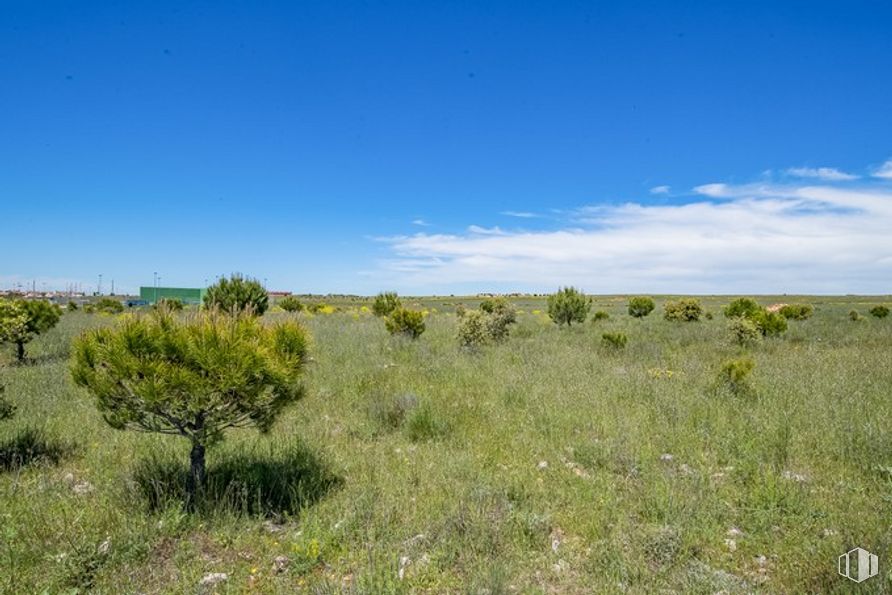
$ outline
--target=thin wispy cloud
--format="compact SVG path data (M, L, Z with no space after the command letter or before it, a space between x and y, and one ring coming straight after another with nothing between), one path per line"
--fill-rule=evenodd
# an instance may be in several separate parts
M670 193L670 186L666 185L660 185L651 188L649 192L656 195L664 195Z
M882 182L865 182L856 188L835 186L822 180L809 184L782 184L761 182L754 184L710 183L695 187L696 196L687 204L669 205L633 202L621 205L594 205L575 210L577 216L562 229L517 231L472 226L463 234L425 234L389 239L391 255L380 264L381 272L406 286L431 287L454 285L485 287L495 284L539 292L570 283L598 293L653 292L678 293L890 293L892 261L892 189Z
M849 181L858 179L860 176L844 172L836 168L826 167L813 168L809 167L796 167L787 169L785 173L790 176L804 178L812 178L827 181Z
M416 219L412 221L412 225L424 227L429 227L431 224L422 219Z
M487 228L475 225L470 225L468 228L468 232L472 234L479 235L507 235L502 229L497 226L491 228Z
M872 175L877 178L886 179L892 179L892 158L883 163L880 167L875 170Z
M499 213L502 215L519 218L536 218L541 216L531 212L521 211L503 211Z

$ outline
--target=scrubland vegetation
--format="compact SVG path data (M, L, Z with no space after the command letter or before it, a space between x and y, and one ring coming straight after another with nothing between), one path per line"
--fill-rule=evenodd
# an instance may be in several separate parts
M183 328L196 312L163 310L184 337L165 347L146 310L139 324L88 307L70 311L57 323L31 335L25 362L17 363L16 343L8 332L0 357L0 592L336 592L751 593L844 592L851 584L836 575L836 556L855 546L886 553L892 544L888 521L892 499L892 324L880 298L798 298L788 311L765 308L786 299L588 297L573 291L553 299L397 298L305 303L287 312L242 283L237 290L260 318L241 322L263 351L270 378L283 380L268 334L283 324L308 341L301 349L300 399L283 387L286 402L257 401L253 420L266 432L224 430L209 445L201 506L187 506L192 438L116 430L113 426L156 428L136 410L116 408L102 380L90 376L114 329L130 329L116 338L131 358L108 362L124 377L155 361L181 361L202 338ZM184 398L213 382L187 367L167 370ZM889 589L891 576L883 565L873 589ZM174 398L143 385L134 392L150 398ZM218 294L218 309L238 308ZM201 360L206 369L234 362Z

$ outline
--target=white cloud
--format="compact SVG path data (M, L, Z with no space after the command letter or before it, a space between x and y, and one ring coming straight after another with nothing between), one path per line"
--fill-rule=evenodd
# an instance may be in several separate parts
M416 219L412 221L412 224L418 226L427 227L431 226L429 225L431 224L422 219Z
M715 197L726 197L729 190L729 188L726 184L720 183L711 183L697 186L693 189L695 193L701 194L706 196Z
M875 177L885 179L892 179L892 159L890 159L885 162L877 169L871 174Z
M485 228L480 226L474 225L470 225L468 228L468 232L473 234L480 235L505 235L505 232L497 226L490 228Z
M434 291L439 288L468 287L483 290L496 286L544 292L569 283L597 293L651 292L680 293L889 293L892 263L892 191L877 184L845 189L826 185L730 184L712 183L695 188L696 193L723 201L701 199L681 205L628 204L617 206L593 206L576 210L574 224L583 227L554 230L516 231L471 226L465 234L425 234L389 239L391 256L381 263L381 273L400 285Z
M499 214L507 216L521 218L536 218L540 216L532 212L518 211L503 211Z
M670 186L666 185L660 185L651 188L650 191L651 194L668 194L670 190Z
M814 168L806 167L787 168L786 173L791 176L806 178L814 178L826 181L848 181L858 179L859 176L847 173L835 168L825 167Z

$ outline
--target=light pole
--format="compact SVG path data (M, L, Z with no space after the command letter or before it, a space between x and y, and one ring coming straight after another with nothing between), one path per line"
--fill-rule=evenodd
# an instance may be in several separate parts
M98 282L97 293L100 297L102 295L101 290L102 292L102 274L99 274L98 278Z

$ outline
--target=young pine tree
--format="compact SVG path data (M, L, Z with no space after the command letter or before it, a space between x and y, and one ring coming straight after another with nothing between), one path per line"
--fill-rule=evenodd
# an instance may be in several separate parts
M301 375L308 347L308 336L302 327L292 320L267 327L251 316L230 316L213 309L182 318L161 310L148 315L128 317L116 328L102 328L89 331L74 341L71 370L75 383L89 391L106 421L116 429L131 429L180 436L191 444L189 493L190 502L204 488L206 475L205 454L207 448L222 439L227 428L256 427L262 432L267 431L284 408L302 397Z
M573 287L559 288L557 293L550 295L547 299L547 309L549 317L558 325L564 324L571 326L573 322L583 323L586 319L589 312L592 306L591 298L587 298L584 294Z
M401 307L401 302L396 292L380 292L375 298L372 309L375 316L382 317L390 316L393 312Z
M0 342L13 343L16 347L17 360L21 362L25 360L25 345L36 336L45 332L54 327L60 320L62 311L60 307L47 301L41 300L0 300Z
M269 297L267 292L257 280L244 277L236 273L227 278L223 278L207 289L203 299L204 306L209 309L217 309L230 314L250 313L255 316L262 316L269 307Z

